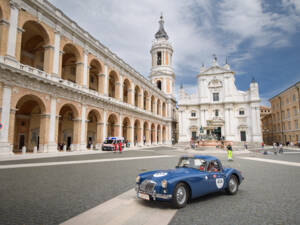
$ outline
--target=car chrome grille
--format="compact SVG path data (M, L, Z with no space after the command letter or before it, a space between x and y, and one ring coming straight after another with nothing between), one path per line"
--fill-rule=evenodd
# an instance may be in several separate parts
M140 191L147 193L153 193L154 189L154 188L156 184L154 181L150 180L145 180L141 183L140 187Z

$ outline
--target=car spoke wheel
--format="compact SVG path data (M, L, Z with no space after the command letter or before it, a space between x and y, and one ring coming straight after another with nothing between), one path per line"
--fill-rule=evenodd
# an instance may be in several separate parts
M237 178L235 175L232 175L230 178L228 185L227 192L231 195L233 195L237 193L238 189L238 184L239 186Z
M184 183L181 183L177 184L174 190L173 195L173 204L175 208L181 208L186 206L189 196L189 191L187 187Z

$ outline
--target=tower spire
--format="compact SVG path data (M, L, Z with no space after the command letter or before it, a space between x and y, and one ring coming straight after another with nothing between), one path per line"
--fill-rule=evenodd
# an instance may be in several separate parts
M155 34L155 38L157 39L161 38L165 38L167 41L169 37L168 36L164 28L164 25L163 14L162 12L160 17L159 24L159 29L157 33Z

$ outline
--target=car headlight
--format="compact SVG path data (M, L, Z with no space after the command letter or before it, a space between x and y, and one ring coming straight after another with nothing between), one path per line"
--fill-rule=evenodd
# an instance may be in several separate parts
M140 176L137 176L136 179L136 183L139 183L140 181Z
M167 187L167 181L166 180L162 180L161 182L161 186L166 189Z

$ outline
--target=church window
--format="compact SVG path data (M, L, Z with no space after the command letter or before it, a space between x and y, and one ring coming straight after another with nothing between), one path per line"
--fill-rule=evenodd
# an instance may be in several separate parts
M242 109L239 110L239 115L245 115L245 111Z
M161 82L159 79L157 82L157 86L161 91L161 85L162 87Z
M294 112L294 116L298 115L297 114L297 108L295 107L293 108Z
M287 96L286 100L286 104L289 104L289 98Z
M196 112L191 112L191 117L196 117Z
M215 116L218 117L219 115L219 110L215 110Z
M293 102L297 101L296 100L296 98L295 93L292 98L293 98Z
M295 129L298 129L298 120L295 120Z
M162 53L161 52L157 52L157 65L161 65L162 63Z
M214 102L219 101L219 93L213 93L213 100Z

